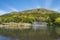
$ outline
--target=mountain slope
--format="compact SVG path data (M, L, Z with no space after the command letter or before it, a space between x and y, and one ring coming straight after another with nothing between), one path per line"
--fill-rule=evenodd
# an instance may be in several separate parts
M45 22L49 20L50 19L51 20L52 19L56 19L54 18L60 17L60 13L58 12L54 12L56 11L49 10L42 8L36 8L38 9L27 10L20 12L13 12L6 14L0 16L0 22L3 22L1 23L6 22L27 22L31 23L35 21L45 21ZM53 15L54 15L54 16L53 17Z

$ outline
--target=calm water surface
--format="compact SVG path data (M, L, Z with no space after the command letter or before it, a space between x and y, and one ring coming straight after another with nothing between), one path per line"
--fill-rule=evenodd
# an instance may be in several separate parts
M0 35L0 40L21 40L17 38L12 38L3 36Z
M21 40L17 38L12 38L0 35L0 40ZM59 38L55 39L56 40L60 40L60 36Z

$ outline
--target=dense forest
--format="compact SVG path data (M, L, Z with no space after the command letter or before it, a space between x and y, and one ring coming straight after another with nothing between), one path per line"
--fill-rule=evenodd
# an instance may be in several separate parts
M19 12L15 12L7 13L3 15L0 15L0 23L13 22L18 22L16 23L21 22L31 23L35 21L40 21L47 22L51 24L56 23L56 24L60 24L60 13L55 11L50 10L42 8L35 8L37 9L27 10Z

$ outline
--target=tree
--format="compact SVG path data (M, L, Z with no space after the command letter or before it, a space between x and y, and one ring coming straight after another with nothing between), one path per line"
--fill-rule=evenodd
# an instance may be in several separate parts
M55 19L55 23L60 24L60 17L59 17Z
M2 22L2 18L0 16L0 25Z

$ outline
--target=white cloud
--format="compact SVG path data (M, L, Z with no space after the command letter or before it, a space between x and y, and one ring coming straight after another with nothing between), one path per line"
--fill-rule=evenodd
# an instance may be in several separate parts
M2 10L0 10L0 15L7 13L6 11Z
M52 9L52 10L60 12L60 7L56 7Z
M40 8L40 6L38 5L35 7Z
M53 0L45 0L45 6L46 8L50 8L51 5Z
M11 11L19 11L17 9L7 4L4 4L5 8L6 6L8 10L9 9Z
M18 10L14 8L9 6L8 8L13 11L18 11Z

